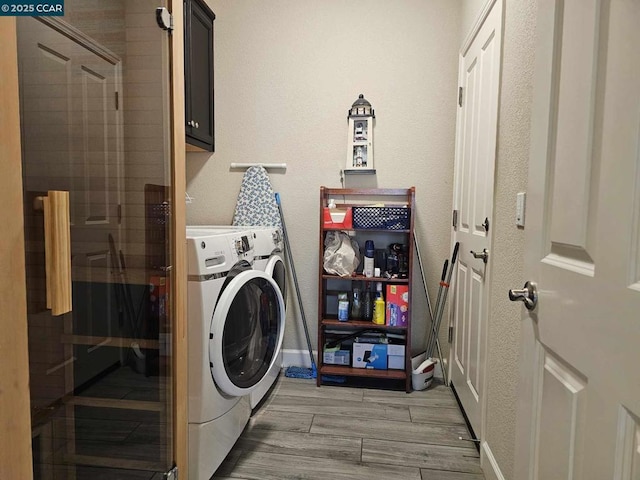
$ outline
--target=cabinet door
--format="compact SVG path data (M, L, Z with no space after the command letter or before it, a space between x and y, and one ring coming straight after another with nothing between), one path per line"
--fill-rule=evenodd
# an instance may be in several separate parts
M186 92L185 97L186 107L185 111L187 142L210 151L214 151L214 103L213 80L213 21L216 15L197 1L193 0L187 2L186 16L187 22L185 44L186 51L185 58L186 65L185 78Z

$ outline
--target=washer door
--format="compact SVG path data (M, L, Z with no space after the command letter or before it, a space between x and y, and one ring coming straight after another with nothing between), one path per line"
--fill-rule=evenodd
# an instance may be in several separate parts
M278 254L272 254L265 267L265 272L272 277L280 289L286 309L287 293L286 268L282 257Z
M226 280L215 307L210 330L209 353L212 376L219 389L225 394L233 396L243 396L249 394L265 375L275 360L283 342L285 315L284 301L279 288L272 277L265 272L250 269L236 273L232 270Z

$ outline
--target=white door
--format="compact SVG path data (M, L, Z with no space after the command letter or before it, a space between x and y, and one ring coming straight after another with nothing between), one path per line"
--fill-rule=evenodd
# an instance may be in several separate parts
M488 279L491 267L491 243L498 98L500 73L502 2L498 0L492 7L469 46L461 51L459 74L459 84L462 88L461 103L457 118L456 162L454 207L457 211L457 225L454 231L454 242L460 242L459 260L455 265L455 279L451 301L454 331L450 362L450 378L476 436L480 439L482 432L482 409L484 390L488 304ZM472 251L480 254L485 251L489 251L486 261L473 255Z
M117 329L113 304L108 237L114 238L118 246L120 229L118 214L120 192L118 147L120 115L115 102L118 88L119 60L102 52L101 46L82 36L63 20L22 17L17 20L20 85L24 184L27 222L26 249L31 258L37 258L43 248L40 227L42 216L31 210L30 202L34 196L45 195L48 190L68 191L70 198L71 245L73 294L73 312L60 318L52 318L47 310L38 308L38 291L29 289L29 326L48 324L50 329L48 339L54 338L54 334L84 336L86 341L79 345L60 342L50 349L39 349L41 338L30 337L31 360L32 398L34 403L49 402L60 397L60 388L68 393L109 368L120 360L120 350L108 344ZM28 262L27 277L30 282L38 282L39 262ZM58 384L58 389L50 389L52 376Z
M538 43L536 58L526 234L525 279L536 282L539 296L536 310L529 312L523 308L522 364L517 435L516 474L517 479L636 480L640 478L640 238L640 32L640 2L632 0L568 0L561 2L540 0L538 10Z

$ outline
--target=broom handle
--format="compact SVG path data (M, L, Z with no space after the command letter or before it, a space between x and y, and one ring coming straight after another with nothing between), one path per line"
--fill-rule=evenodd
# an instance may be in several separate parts
M316 364L312 352L312 348L305 314L301 296L293 258L291 250L284 217L281 204L279 193L276 193L275 196L281 220L286 253L289 260L294 281L295 289L300 310L307 344L312 367L313 371L317 370Z
M434 330L434 317L435 313L432 307L426 281L416 234L414 230L413 235L413 240L420 270L423 285L426 297L427 305L431 323L431 327L426 338L425 349L426 349L431 340L432 333ZM439 340L440 339L436 338L436 345L443 375L445 385L449 385L447 373L444 367L443 356Z
M415 231L413 233L413 240L420 270L422 281L426 296L426 300L429 313L432 321L433 319L433 311L429 295L427 288L427 285L422 265L422 261L418 244Z
M436 313L436 324L435 326L436 334L435 338L439 332L443 313L446 302L447 295L457 258L459 246L459 242L456 242L454 249L446 282L443 289L442 298L437 312ZM434 345L433 340L428 347L427 356L431 357L433 351Z
M432 342L433 336L437 337L435 326L436 318L439 307L441 302L443 287L443 282L445 281L448 265L449 260L446 259L443 266L443 270L441 276L435 308L431 314L431 327L427 343L427 350L429 350L429 346Z

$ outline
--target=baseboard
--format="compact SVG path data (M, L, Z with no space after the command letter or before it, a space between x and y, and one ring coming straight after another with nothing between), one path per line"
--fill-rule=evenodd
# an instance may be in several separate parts
M296 366L308 368L311 368L311 361L308 350L304 350L282 349L282 364L283 368L290 366ZM315 350L313 353L315 360L317 357L317 353Z
M505 478L501 471L497 462L487 442L483 441L481 445L481 464L484 474L486 480L505 480Z

